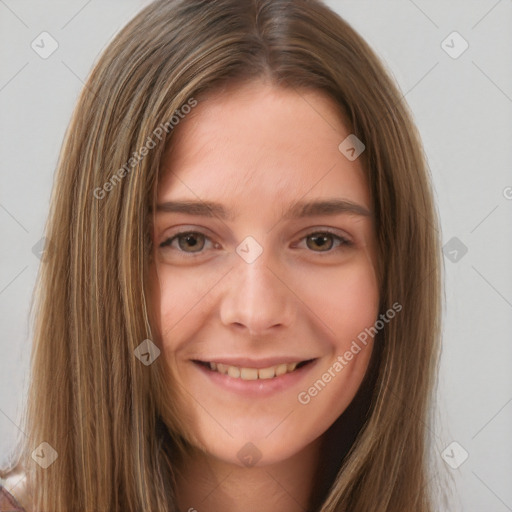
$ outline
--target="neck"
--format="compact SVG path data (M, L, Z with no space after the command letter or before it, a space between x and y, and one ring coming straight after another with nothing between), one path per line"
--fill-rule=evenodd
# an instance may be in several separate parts
M259 512L263 510L267 512L301 512L319 510L336 478L342 462L352 446L368 415L373 388L377 372L370 371L371 378L363 383L356 397L346 410L324 434L291 458L268 466L246 468L220 460L197 450L191 450L190 454L180 456L179 451L175 451L173 455L176 465L176 497L180 511L195 512Z
M232 512L259 512L263 509L267 512L303 512L311 509L311 503L314 479L319 463L321 438L318 439L290 458L267 466L244 467L224 461L195 450L186 460L186 464L178 463L177 490L178 508L183 511Z

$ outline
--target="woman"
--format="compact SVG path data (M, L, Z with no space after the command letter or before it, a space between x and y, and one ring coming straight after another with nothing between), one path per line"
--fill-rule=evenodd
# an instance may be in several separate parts
M439 349L441 266L436 214L420 140L401 95L371 49L347 23L320 2L304 0L157 0L140 12L114 39L95 66L76 107L60 157L47 229L49 250L40 272L30 387L24 426L27 437L14 452L2 495L27 510L78 511L273 510L350 511L434 511L433 493L427 468L430 448L426 442Z

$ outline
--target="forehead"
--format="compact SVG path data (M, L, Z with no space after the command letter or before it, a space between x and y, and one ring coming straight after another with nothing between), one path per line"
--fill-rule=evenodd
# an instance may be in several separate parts
M261 82L252 82L226 89L201 101L187 117L175 128L170 146L161 163L161 178L158 190L158 201L184 197L227 200L240 209L246 206L258 206L264 197L266 203L292 202L312 196L341 196L369 207L369 197L364 174L360 160L350 161L339 151L338 146L351 132L342 119L339 106L330 97L318 91L277 87Z

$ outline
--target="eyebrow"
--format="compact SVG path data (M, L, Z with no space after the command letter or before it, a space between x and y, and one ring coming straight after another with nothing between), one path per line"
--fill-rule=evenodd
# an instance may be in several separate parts
M292 205L283 215L284 219L302 218L323 215L329 215L350 214L368 217L372 214L366 207L348 200L332 198L333 199L305 201L300 201ZM182 213L190 215L210 217L217 217L223 220L234 220L235 217L232 212L227 210L222 204L210 201L200 201L180 200L178 201L169 201L157 205L157 212L174 213Z

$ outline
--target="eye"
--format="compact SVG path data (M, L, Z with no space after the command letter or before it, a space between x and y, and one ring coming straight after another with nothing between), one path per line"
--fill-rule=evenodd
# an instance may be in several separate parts
M169 238L160 244L160 248L171 247L181 252L193 254L196 253L201 253L203 248L205 247L205 241L210 239L203 233L192 231L186 231L175 234L173 237ZM173 245L176 240L178 243L178 249Z
M333 252L332 250L336 242L338 243L338 248L345 246L351 246L353 243L346 238L328 231L318 231L307 234L302 240L306 240L306 246L316 252Z
M214 244L209 237L203 233L195 231L184 231L175 234L160 244L160 248L171 248L182 254L188 254L194 256L198 256L204 253L204 250L208 240L213 247L218 247L218 244ZM344 237L333 233L327 230L322 230L309 233L299 241L306 240L306 244L307 248L315 252L328 253L332 253L334 248L348 247L354 245L351 241Z

